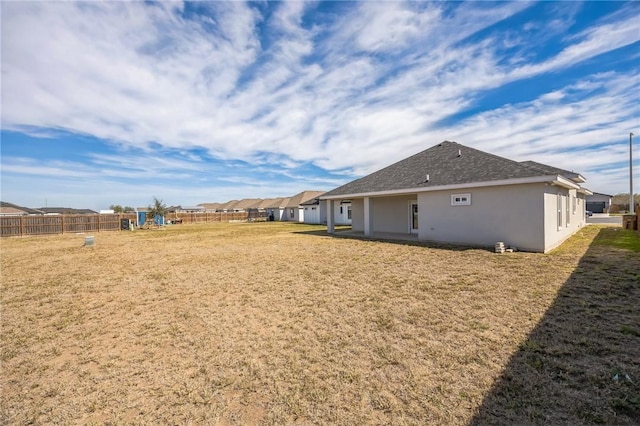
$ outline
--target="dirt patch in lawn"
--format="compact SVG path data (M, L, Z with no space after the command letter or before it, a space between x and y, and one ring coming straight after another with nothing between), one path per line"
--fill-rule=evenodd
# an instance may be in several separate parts
M555 417L569 421L634 423L634 395L639 381L637 320L639 263L638 254L611 244L598 244L598 235L624 231L589 226L551 255L520 253L497 255L484 250L465 250L327 237L300 233L321 227L276 223L179 225L162 230L95 234L96 246L83 248L84 235L2 239L1 423L180 423L259 424L308 423L464 424L502 419L536 422ZM510 386L512 376L527 383L529 377L550 391L545 398L562 401L544 412L537 387ZM573 409L603 386L610 398L598 406ZM561 371L547 357L575 358L586 351L591 354ZM609 319L613 306L624 308L607 327L595 328ZM579 296L586 292L603 292L592 304ZM575 383L585 387L582 392L561 392ZM584 370L583 378L572 383L567 377ZM576 333L579 325L588 325L588 332ZM512 407L510 394L522 395ZM628 298L604 297L613 291ZM627 258L620 267L612 259Z

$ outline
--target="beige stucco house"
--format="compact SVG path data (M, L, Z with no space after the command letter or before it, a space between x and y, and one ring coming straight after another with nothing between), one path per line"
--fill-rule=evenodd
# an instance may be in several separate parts
M412 236L419 241L430 241L479 246L492 246L499 241L523 251L547 252L559 245L585 224L585 196L592 193L581 186L586 178L577 173L530 161L518 162L491 154L450 141L445 141L439 144L369 175L346 184L320 196L320 200L326 200L327 228L329 233L335 233L335 205L345 200L351 201L352 232L375 238L396 238L400 236Z

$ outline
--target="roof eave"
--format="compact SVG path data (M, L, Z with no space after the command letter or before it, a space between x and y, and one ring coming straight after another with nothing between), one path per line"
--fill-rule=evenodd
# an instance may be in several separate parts
M557 175L555 180L551 183L555 185L563 187L567 189L574 189L579 190L581 187L574 182L573 179L568 179L560 175Z
M375 191L363 193L353 193L337 195L323 196L318 197L322 200L333 200L364 197L378 197L382 196L410 194L414 193L464 189L469 188L473 188L499 186L538 183L547 183L554 184L571 189L580 189L579 185L559 175L546 175L523 178L518 178L480 182L475 182L425 187L417 187L404 189L385 191Z

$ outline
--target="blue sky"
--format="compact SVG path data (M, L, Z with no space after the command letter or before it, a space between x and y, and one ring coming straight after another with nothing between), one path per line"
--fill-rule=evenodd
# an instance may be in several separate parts
M640 2L313 2L166 2L1 2L2 95L1 200L32 207L55 206L101 209L113 204L147 206L155 195L169 204L189 205L242 198L288 196L307 189L328 190L448 139L518 161L533 160L583 173L591 190L613 194L628 191L628 135L633 131L640 136ZM634 179L640 187L640 161L634 161ZM640 145L635 143L636 158L640 158Z

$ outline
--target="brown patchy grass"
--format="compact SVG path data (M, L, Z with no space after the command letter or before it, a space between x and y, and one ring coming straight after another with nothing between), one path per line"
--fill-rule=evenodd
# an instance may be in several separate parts
M632 231L609 227L598 230L595 239L590 231L578 235L558 250L555 256L568 256L587 239L594 239L574 271L559 290L556 298L541 320L516 352L484 401L472 424L591 424L640 425L640 235Z
M587 251L594 260L607 256L626 256L628 251L610 244L591 244L598 233L614 231L588 226L553 255L518 253L498 255L482 250L378 242L313 235L320 227L277 223L178 225L164 230L96 234L96 247L82 247L83 235L72 235L2 240L0 423L7 424L41 423L228 424L468 424L479 413L490 412L489 419L525 419L536 423L541 417L526 416L500 404L505 372L512 368L515 356L531 345L530 334L544 321L564 286L580 269L580 260ZM638 299L638 258L633 254L615 283ZM633 418L633 384L629 401L615 393L615 400L628 411L612 409L620 424ZM626 328L614 328L615 337L637 343L637 323L626 322ZM627 365L638 348L617 355L620 366L640 383L640 372ZM559 408L569 419L596 420L575 414ZM607 423L607 410L597 411ZM601 338L612 338L608 330ZM588 281L588 271L580 276Z

